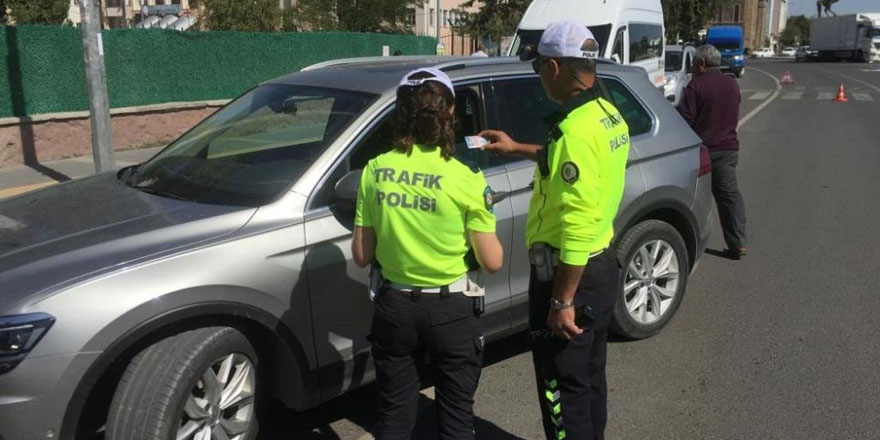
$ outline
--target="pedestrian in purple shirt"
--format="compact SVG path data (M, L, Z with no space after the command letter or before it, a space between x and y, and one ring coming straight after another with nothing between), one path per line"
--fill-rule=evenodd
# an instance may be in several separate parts
M679 112L701 139L709 151L712 165L712 189L718 210L724 238L727 247L723 255L736 260L746 254L746 221L744 201L737 184L736 173L739 145L737 129L741 96L736 80L720 72L721 54L713 45L705 45L697 48L692 69L693 79L686 88L678 108Z

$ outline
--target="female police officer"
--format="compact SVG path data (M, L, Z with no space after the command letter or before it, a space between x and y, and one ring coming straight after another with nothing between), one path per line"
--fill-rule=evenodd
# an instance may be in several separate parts
M393 150L370 161L363 172L358 195L354 237L352 248L356 263L362 266L379 263L384 281L376 301L370 339L376 368L379 393L379 419L374 433L377 440L410 438L416 419L418 393L420 385L417 364L424 355L428 355L435 388L440 439L473 438L473 400L482 367L482 340L473 299L463 293L469 288L469 265L466 257L471 247L479 265L490 272L500 270L504 253L495 234L495 218L491 211L491 193L481 172L473 170L453 157L454 140L453 121L455 97L451 81L441 70L420 69L407 74L400 82L394 118L395 137Z

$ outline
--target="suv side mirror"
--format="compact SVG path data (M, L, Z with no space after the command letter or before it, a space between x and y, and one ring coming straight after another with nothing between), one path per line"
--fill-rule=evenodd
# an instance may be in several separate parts
M117 178L120 182L127 183L135 173L140 165L141 164L137 164L121 168L117 173Z
M334 186L333 196L335 203L333 210L339 217L342 222L350 228L354 227L352 223L355 215L357 196L362 173L362 170L353 170L344 175Z
M336 184L334 188L334 198L339 202L348 202L355 203L357 199L357 195L362 174L362 170L358 169L359 170L353 170L343 176Z

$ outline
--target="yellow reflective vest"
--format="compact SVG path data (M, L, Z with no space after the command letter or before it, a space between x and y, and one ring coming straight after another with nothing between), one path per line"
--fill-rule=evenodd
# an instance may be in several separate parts
M625 187L625 170L630 148L629 129L617 109L608 101L595 95L592 90L587 90L571 99L547 121L551 127L549 138L543 150L539 152L526 228L527 247L531 248L534 243L542 242L560 250L560 261L570 265L586 265L590 255L606 248L614 237L613 224Z

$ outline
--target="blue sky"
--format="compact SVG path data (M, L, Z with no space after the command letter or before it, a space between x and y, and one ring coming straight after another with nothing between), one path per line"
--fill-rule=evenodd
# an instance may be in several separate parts
M840 0L832 6L832 10L836 13L871 12L880 12L880 0ZM788 0L789 6L789 15L799 15L816 16L816 0Z

